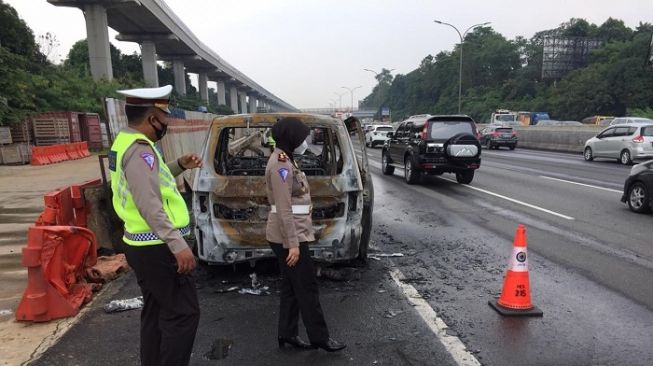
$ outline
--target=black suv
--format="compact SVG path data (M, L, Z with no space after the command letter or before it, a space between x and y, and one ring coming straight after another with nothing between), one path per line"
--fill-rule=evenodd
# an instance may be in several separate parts
M384 146L382 152L382 170L385 175L393 175L395 167L404 168L406 183L411 184L418 183L422 174L439 175L445 172L456 174L456 179L459 183L468 184L473 180L475 170L480 167L481 159L481 145L477 138L477 133L475 123L471 117L462 115L439 115L422 118L411 118L401 123L394 133L388 133L389 139Z

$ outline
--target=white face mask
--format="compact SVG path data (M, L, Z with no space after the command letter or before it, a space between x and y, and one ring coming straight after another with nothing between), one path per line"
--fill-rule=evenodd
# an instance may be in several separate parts
M302 144L296 148L293 152L294 154L303 155L306 151L308 148L308 143L304 140Z

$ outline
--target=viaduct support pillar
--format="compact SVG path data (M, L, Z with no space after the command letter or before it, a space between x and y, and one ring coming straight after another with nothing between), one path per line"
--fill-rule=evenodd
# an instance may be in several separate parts
M199 75L198 80L200 96L202 100L208 103L208 76L206 72L200 72Z
M226 98L225 85L224 81L218 79L217 84L217 97L218 105L226 105Z
M236 87L232 85L231 87L230 85L230 106L232 110L235 114L239 114L238 103L238 92Z
M239 94L240 102L240 113L244 114L248 113L247 110L246 92L242 91L237 94Z
M147 87L159 87L157 64L156 47L153 41L143 41L141 44L142 63L144 80Z
M175 91L182 96L186 96L186 79L185 68L183 60L175 59L173 63L174 83Z
M84 7L84 14L86 22L89 57L91 75L95 81L102 79L112 80L113 78L108 29L108 24L106 8L99 4L89 4Z
M257 111L257 100L255 95L253 94L249 96L249 109L248 107L249 113L256 113Z

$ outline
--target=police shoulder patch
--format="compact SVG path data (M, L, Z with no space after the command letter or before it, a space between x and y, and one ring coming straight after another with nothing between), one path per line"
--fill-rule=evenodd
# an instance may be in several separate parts
M152 153L144 152L140 155L150 169L151 170L153 170L155 159L154 155Z
M278 171L279 174L283 182L286 182L289 172L290 171L286 168L280 168Z
M280 152L278 155L278 161L284 162L288 159L286 154L284 152Z

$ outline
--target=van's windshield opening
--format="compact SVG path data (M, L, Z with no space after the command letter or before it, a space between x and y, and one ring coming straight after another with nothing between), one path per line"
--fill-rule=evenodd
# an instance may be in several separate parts
M214 163L216 171L219 175L232 176L264 176L267 162L274 148L275 143L271 136L269 128L265 127L250 128L242 127L228 127L221 130L216 150ZM342 173L342 156L336 134L331 129L323 127L313 127L306 141L309 147L303 155L294 155L295 160L306 175L315 176L327 176Z

